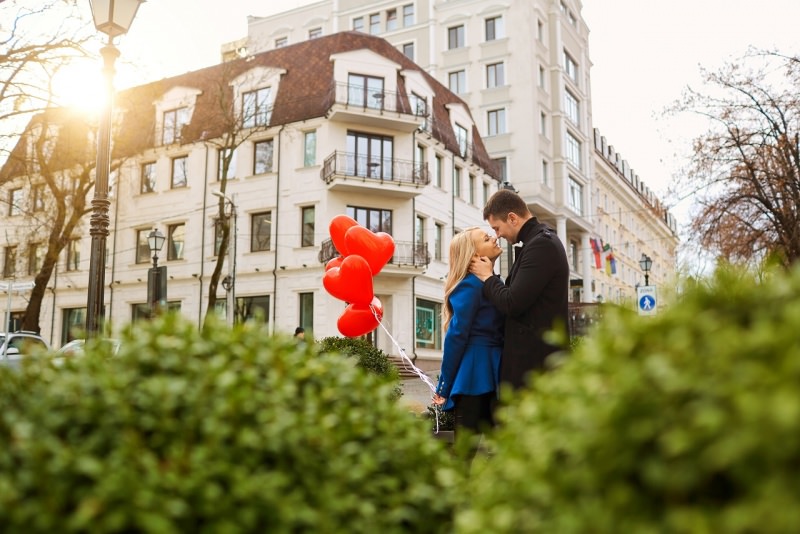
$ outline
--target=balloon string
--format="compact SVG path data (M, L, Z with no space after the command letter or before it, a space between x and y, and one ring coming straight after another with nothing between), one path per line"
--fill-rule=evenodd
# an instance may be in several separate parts
M409 369L431 388L432 393L436 394L436 386L428 375L414 365L413 361L408 357L405 351L396 340L389 332L383 324L374 306L370 303L370 309L372 312L378 323L397 349L399 352L405 369ZM436 433L439 434L439 423L438 410L434 409L434 413L436 421Z

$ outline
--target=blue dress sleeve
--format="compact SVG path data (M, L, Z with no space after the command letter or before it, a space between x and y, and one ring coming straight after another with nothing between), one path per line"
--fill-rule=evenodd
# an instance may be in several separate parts
M482 284L480 280L470 273L465 279L460 282L449 296L449 300L452 306L453 314L445 337L442 363L437 392L441 396L449 399L450 393L463 357L469 339L471 327L479 308L481 296Z

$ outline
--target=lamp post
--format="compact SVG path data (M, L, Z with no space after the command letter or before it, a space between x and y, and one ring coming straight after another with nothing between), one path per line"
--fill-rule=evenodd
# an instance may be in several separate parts
M652 260L650 257L643 253L639 262L640 266L644 273L645 279L645 286L649 286L649 272L652 266Z
M166 299L166 290L162 291L166 283L166 266L158 267L158 254L161 250L165 241L165 237L158 229L153 229L149 234L147 239L149 248L152 255L153 266L148 273L148 301L151 315L155 315L159 311L162 299Z
M506 275L507 277L512 264L513 258L513 244L506 239L507 247L507 256ZM511 191L517 194L517 192L510 182L507 180L503 182L502 189Z
M109 218L108 181L110 169L111 122L112 108L114 64L119 52L112 42L114 38L128 32L139 6L145 0L90 0L91 7L96 29L108 36L108 42L100 51L104 61L103 72L105 79L107 101L101 114L97 138L96 176L90 223L91 249L87 300L86 335L90 338L98 335L99 319L104 309L104 286L106 255L106 239L108 235Z
M232 198L217 190L213 190L211 193L229 204L231 209L231 216L233 224L233 234L232 245L229 238L228 253L228 259L230 274L223 279L222 283L223 287L227 292L227 298L226 303L228 323L231 327L234 323L235 296L236 260L237 222L236 206Z

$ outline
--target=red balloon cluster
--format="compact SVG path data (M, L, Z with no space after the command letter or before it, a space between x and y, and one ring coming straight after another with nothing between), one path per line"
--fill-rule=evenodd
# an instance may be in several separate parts
M348 304L336 324L341 334L348 337L357 337L370 332L377 327L383 315L382 302L374 296L373 279L394 254L394 240L389 234L382 232L372 232L347 215L337 215L330 221L329 230L334 245L341 255L326 263L322 286L334 297L344 301Z

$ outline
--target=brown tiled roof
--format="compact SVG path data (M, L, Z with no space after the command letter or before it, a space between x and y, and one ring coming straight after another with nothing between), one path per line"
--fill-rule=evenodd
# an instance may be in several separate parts
M402 69L419 71L435 92L432 109L433 133L451 152L458 153L458 146L445 105L459 103L468 109L465 103L384 39L359 32L348 31L334 34L231 61L131 88L120 92L115 100L115 116L122 112L124 120L115 136L114 158L131 157L155 145L155 101L171 89L177 87L191 87L200 91L190 123L182 133L182 143L190 143L219 137L226 129L220 111L220 95L224 93L225 106L232 106L232 88L228 85L228 81L257 66L284 70L273 105L270 125L286 124L323 116L327 113L333 103L334 76L331 55L355 50L368 49L400 65ZM490 175L497 177L494 163L488 155L476 129L472 131L473 152L472 159ZM398 76L398 88L404 109L410 109L402 78Z

